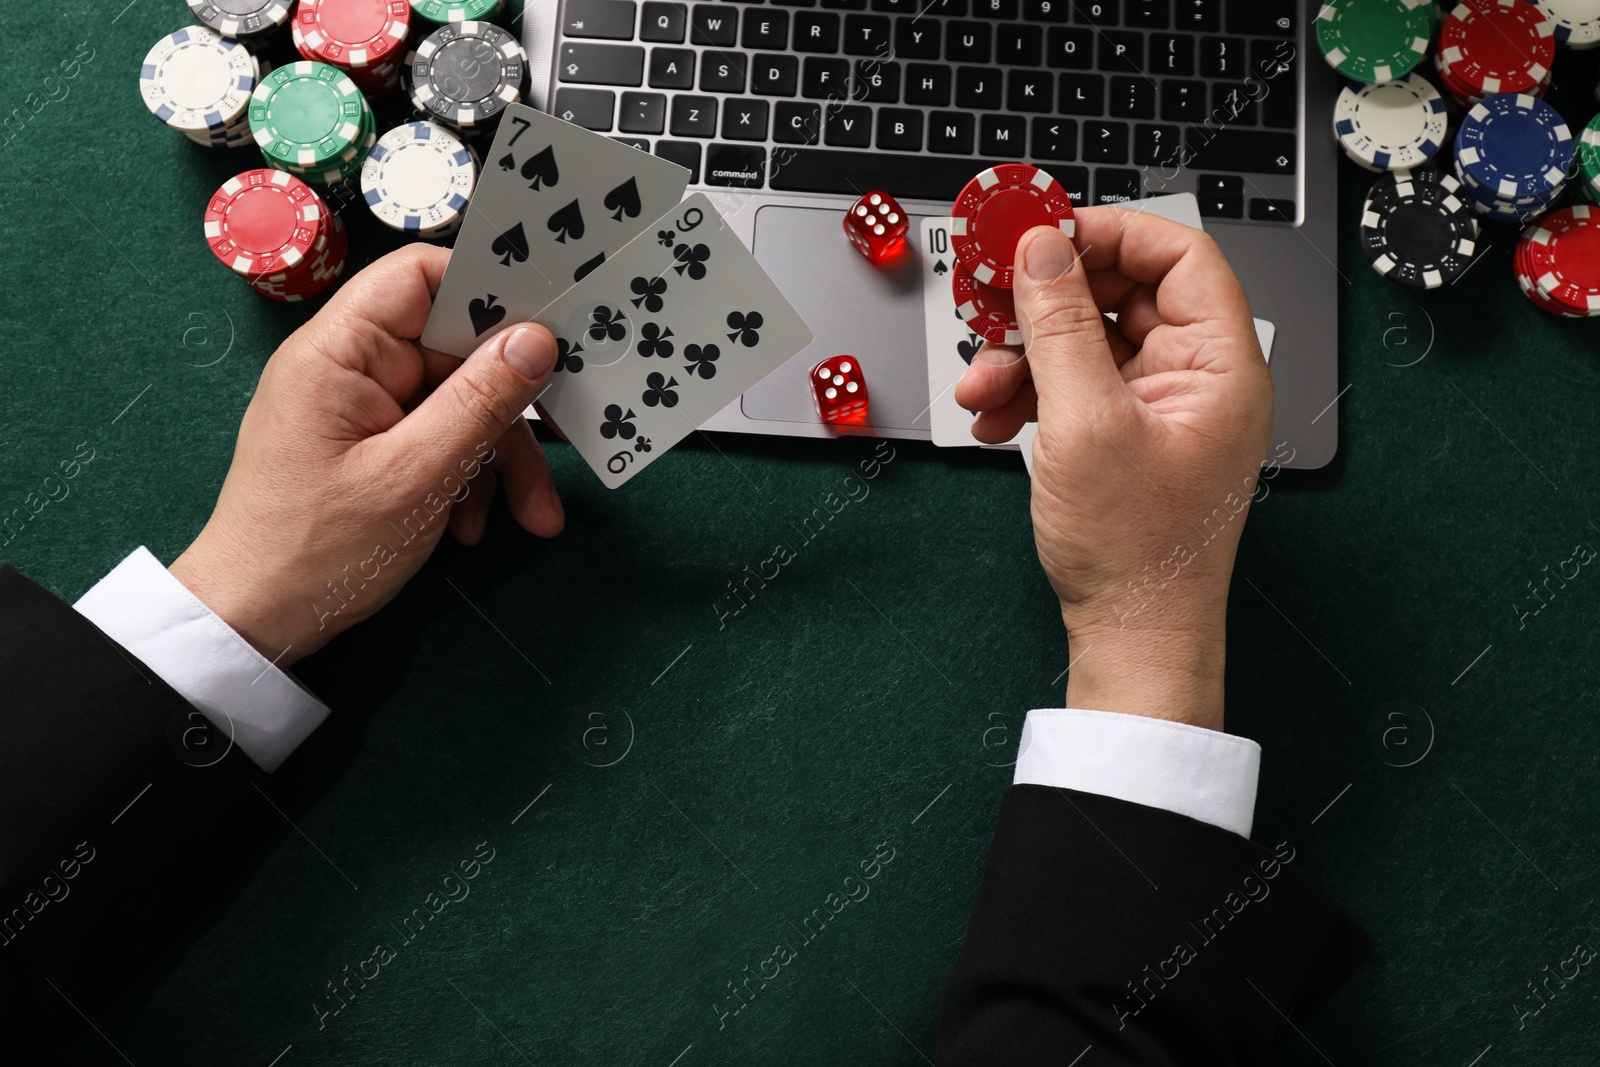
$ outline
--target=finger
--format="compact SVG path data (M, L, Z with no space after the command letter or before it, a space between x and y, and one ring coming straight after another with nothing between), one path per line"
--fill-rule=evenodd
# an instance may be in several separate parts
M1157 304L1156 287L1139 282L1127 292L1122 303L1116 308L1118 329L1124 338L1136 348L1144 344L1151 330L1163 324Z
M1106 316L1102 316L1102 327L1115 364L1120 368L1136 355L1138 349L1124 335L1120 327L1120 320L1113 320Z
M1037 396L1033 385L1030 381L1024 383L1005 404L995 409L981 412L973 424L971 431L974 438L985 444L999 444L1012 440L1026 422L1037 420Z
M536 324L520 324L497 335L478 348L414 410L381 438L372 438L374 446L388 449L387 457L428 482L455 470L457 464L503 437L523 411L546 386L556 360L556 343L548 330Z
M469 482L467 495L452 507L448 521L448 528L458 542L469 546L478 544L481 540L487 523L494 496L497 479L492 469L484 468Z
M564 527L564 512L547 459L527 420L519 418L496 445L493 466L500 473L506 497L512 514L523 528L540 537L554 537Z
M417 391L425 371L415 341L421 334L450 256L449 250L416 242L384 257L352 277L303 329L313 348L327 359L376 380L398 404L403 404Z
M1039 404L1041 419L1050 420L1052 411L1075 412L1087 407L1098 410L1113 403L1130 401L1109 346L1104 322L1072 240L1056 228L1040 226L1027 231L1018 246L1014 290L1016 311Z
M954 385L954 399L966 411L979 411L998 407L1008 402L1028 376L1028 365L1022 355L1014 348L986 343L979 351L968 368Z

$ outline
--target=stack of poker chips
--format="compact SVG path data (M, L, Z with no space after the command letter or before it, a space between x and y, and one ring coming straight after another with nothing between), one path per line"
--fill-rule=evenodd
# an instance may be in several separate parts
M1328 63L1347 78L1357 82L1378 83L1403 79L1426 57L1434 27L1434 7L1426 0L1327 0L1319 9L1316 22L1319 47Z
M232 177L211 196L204 214L204 232L208 245L216 257L263 295L278 301L297 302L317 296L332 286L343 272L348 252L348 240L342 220L328 213L322 201L306 183L281 170L259 168Z
M1440 83L1459 103L1468 107L1496 94L1522 94L1543 97L1551 82L1556 43L1556 23L1529 0L1466 0L1454 7L1441 28L1435 57Z
M1508 94L1490 97L1473 106L1463 120L1455 140L1455 172L1474 207L1483 218L1522 225L1552 209L1566 188L1575 153L1570 130L1554 107L1533 96Z
M1554 212L1524 229L1514 251L1514 268L1519 286L1532 303L1551 314L1569 318L1600 317L1600 209L1582 203Z
M377 139L374 113L353 81L340 71L322 63L299 61L277 69L262 79L251 97L248 115L251 132L269 165L309 181L325 183L341 182L357 174Z
M224 36L238 39L250 44L263 40L288 22L292 0L187 0L189 8L198 22Z
M1478 221L1457 180L1430 167L1413 171L1397 171L1384 175L1371 188L1364 203L1361 225L1363 251L1377 272L1392 281L1419 289L1436 289L1457 280L1473 262L1479 231Z
M140 93L148 109L169 127L180 130L192 141L209 147L230 148L250 144L249 105L261 71L261 64L241 43L202 26L184 28L162 38L148 53L140 69Z
M411 98L414 105L430 117L469 134L492 131L507 105L520 101L527 60L522 47L510 33L488 22L464 21L444 25L430 33L406 59L411 76Z
M369 99L379 100L400 87L406 38L409 31L411 10L407 0L300 0L290 24L294 43L300 55L308 60L331 65L348 75Z
M448 238L458 232L478 177L478 164L473 153L445 128L430 122L408 122L382 135L363 165L360 177L362 194L373 215L388 226L409 235L434 240Z
M504 0L410 0L413 14L434 24L443 24L467 21L482 21L497 18L504 9Z
M1586 50L1600 47L1600 7L1591 0L1532 0L1536 5L1554 24L1554 33L1557 45L1574 50Z
M1402 170L1422 166L1434 157L1444 143L1449 128L1444 97L1419 74L1409 74L1401 80L1377 83L1351 83L1340 94L1334 107L1334 134L1346 155L1359 166L1372 171Z

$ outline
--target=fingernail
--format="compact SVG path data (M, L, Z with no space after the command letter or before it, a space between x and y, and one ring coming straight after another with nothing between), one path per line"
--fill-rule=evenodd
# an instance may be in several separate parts
M1058 230L1042 234L1028 245L1023 256L1023 270L1031 282L1048 284L1072 270L1077 260L1077 255L1072 240Z
M508 331L502 346L502 355L506 363L521 376L530 380L540 378L551 370L555 359L554 347L544 331L524 327Z

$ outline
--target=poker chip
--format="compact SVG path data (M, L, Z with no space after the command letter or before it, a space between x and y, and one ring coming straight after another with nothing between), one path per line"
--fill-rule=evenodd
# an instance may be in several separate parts
M1368 193L1363 209L1361 228L1363 250L1376 271L1390 280L1418 289L1436 289L1458 278L1472 263L1479 231L1477 221L1461 193L1461 185L1454 178L1431 169L1412 171L1397 171L1380 178Z
M1367 169L1382 171L1414 168L1427 162L1438 152L1447 134L1448 118L1443 97L1424 77L1412 73L1400 81L1352 84L1341 91L1334 108L1334 132L1347 156Z
M410 122L385 133L365 161L359 175L363 197L375 216L393 229L435 239L451 235L459 228L477 179L478 167L473 157L455 136L431 122Z
M528 61L522 47L510 33L488 22L465 21L441 26L427 36L407 59L411 74L411 99L418 109L457 128L470 129L496 121L506 106L521 99L521 88Z
M1473 107L1462 121L1455 143L1456 170L1473 199L1489 210L1485 213L1500 220L1524 222L1556 203L1565 188L1575 152L1570 131L1555 108L1533 96L1493 95Z
M166 125L186 133L214 137L234 136L248 125L247 113L256 82L256 64L249 51L237 41L225 37L206 27L196 26L178 30L162 38L150 49L140 69L140 92L147 109Z
M434 23L442 24L466 21L481 21L493 19L499 15L503 7L503 0L411 0L411 7L414 14Z
M1589 317L1600 315L1600 215L1590 205L1575 205L1550 214L1525 230L1519 242L1519 276L1532 281L1537 292L1555 307L1567 313Z
M1070 199L1062 187L1043 169L1020 163L1008 163L984 170L966 184L954 202L950 225L951 250L960 264L982 285L1012 289L1015 254L1020 237L1035 225L1055 225L1070 239L1075 234L1075 218Z
M1557 45L1575 50L1586 50L1600 46L1600 0L1532 0L1536 5L1554 24L1554 35Z
M252 136L270 165L314 181L338 181L359 171L360 163L376 141L376 120L360 91L344 73L328 65L309 61L298 61L279 68L262 79L250 100L249 119Z
M999 288L979 281L958 260L952 271L952 291L958 314L972 331L992 343L1007 345L1021 345L1022 339L1016 317L1012 290Z
M264 37L288 23L292 0L187 0L191 12L201 24L227 37L249 39Z
M1464 0L1453 8L1440 30L1436 61L1442 82L1464 103L1474 103L1493 95L1505 93L1541 95L1550 80L1555 52L1555 24L1529 0Z
M410 26L411 9L407 0L300 0L290 24L294 43L302 58L331 65L347 74L370 99L381 99L400 86L404 55L404 45Z
M1322 5L1317 17L1317 35L1320 48L1327 62L1346 77L1363 82L1385 82L1403 78L1425 57L1433 30L1434 14L1430 0L1329 0Z
M229 179L211 196L204 213L204 233L212 254L264 296L281 301L300 301L329 289L342 273L348 252L348 239L342 221L329 214L317 194L301 179L278 169L256 168Z

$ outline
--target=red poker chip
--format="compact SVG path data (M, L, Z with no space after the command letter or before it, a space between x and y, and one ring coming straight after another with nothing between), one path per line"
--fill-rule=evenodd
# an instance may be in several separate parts
M1441 30L1436 59L1442 76L1467 90L1475 98L1502 93L1532 93L1548 82L1555 55L1554 22L1529 0L1465 0L1453 7Z
M209 246L218 259L240 275L251 276L292 270L314 253L324 225L325 209L317 195L301 179L277 169L259 168L230 178L212 195L204 214L204 231Z
M959 263L981 284L1008 290L1013 287L1013 271L1017 245L1024 233L1038 225L1057 225L1070 239L1075 233L1075 217L1069 196L1055 179L1042 169L1022 163L1007 163L985 170L968 182L953 204L950 231L952 250Z
M1600 314L1600 218L1589 205L1577 205L1552 213L1526 229L1517 247L1520 254L1519 272L1534 285L1539 294L1566 311L1587 316Z
M959 261L952 271L952 291L958 314L974 332L994 344L1018 346L1023 343L1015 312L1013 291L980 282Z
M300 0L293 17L292 33L299 51L308 58L351 70L381 65L403 54L411 16L409 0Z

